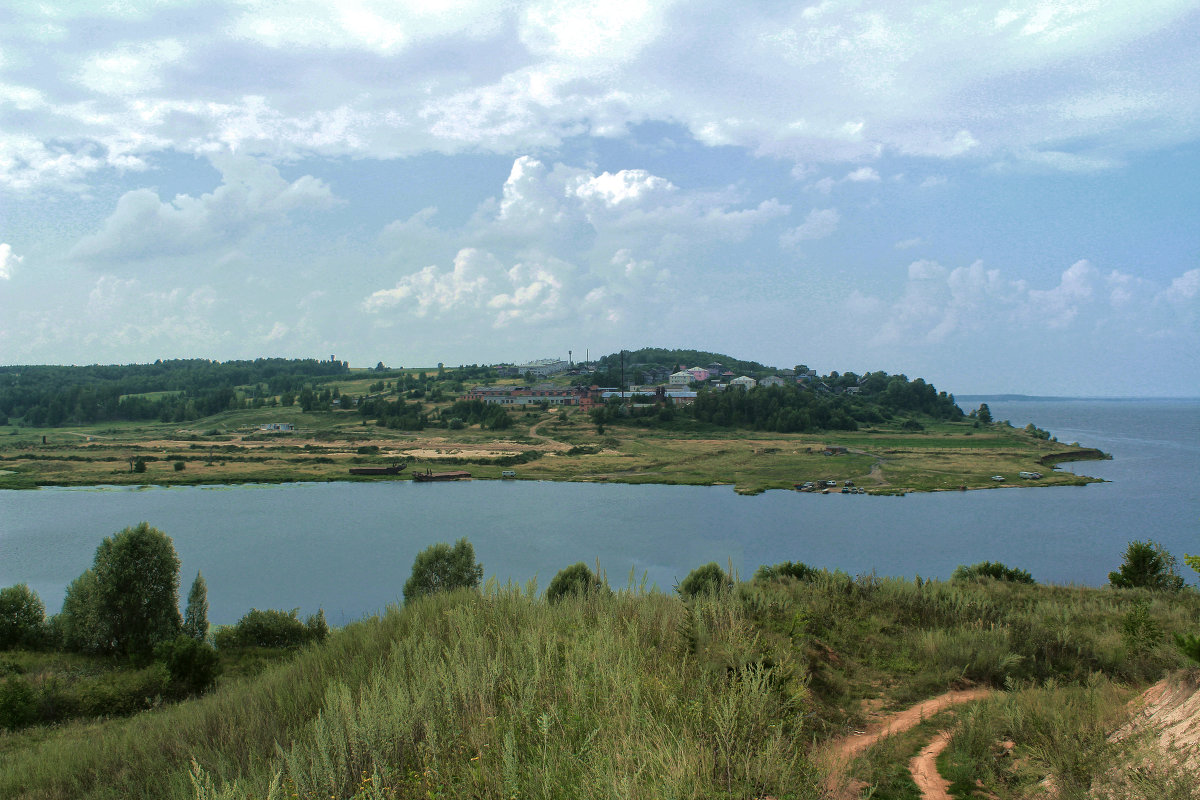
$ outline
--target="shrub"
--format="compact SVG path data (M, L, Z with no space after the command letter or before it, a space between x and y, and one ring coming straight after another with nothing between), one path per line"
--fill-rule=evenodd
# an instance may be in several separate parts
M476 562L473 547L465 537L457 541L453 547L445 543L438 543L420 552L415 558L411 574L404 586L403 591L406 603L422 596L440 591L467 588L477 589L482 581L483 567Z
M731 589L733 584L732 579L716 562L711 562L691 571L677 588L677 592L686 599L698 595L722 593Z
M278 648L298 647L309 641L312 636L311 632L299 618L299 608L286 612L272 609L264 610L253 609L241 618L236 625L220 629L213 637L217 646L221 650L251 647Z
M17 647L39 647L45 642L47 635L44 606L37 594L24 583L0 589L0 651Z
M820 570L810 567L803 563L787 561L770 566L766 565L760 566L753 577L755 581L767 581L784 578L791 578L803 581L810 581L814 579L820 574Z
M952 580L962 581L986 578L1024 584L1035 585L1036 582L1030 573L1022 569L1009 567L1000 562L983 561L971 566L961 565L957 567L952 576Z
M20 676L11 676L0 682L0 727L15 731L32 723L36 716L36 702L34 690L26 679Z
M155 658L166 666L171 681L181 694L201 694L215 683L219 673L219 656L213 647L188 635L181 634L173 640L159 643L154 650Z
M607 588L598 576L582 561L558 571L546 591L546 599L550 602L555 602L569 595L583 595L605 591Z
M1163 591L1178 591L1184 587L1184 579L1178 574L1176 558L1161 544L1153 541L1135 541L1129 542L1124 559L1119 571L1109 573L1110 584L1117 588L1144 588Z
M175 461L173 467L175 471L183 471L185 468L185 463L181 461Z

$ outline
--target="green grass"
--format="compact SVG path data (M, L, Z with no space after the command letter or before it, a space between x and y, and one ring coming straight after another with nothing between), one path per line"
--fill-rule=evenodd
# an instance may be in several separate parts
M949 772L965 784L1027 786L1027 777L993 763L997 737L1020 736L1033 781L1050 774L1072 786L1102 779L1109 752L1099 736L1124 709L1125 685L1140 685L1182 665L1182 657L1163 640L1141 653L1129 653L1120 633L1128 606L1140 598L1163 632L1194 630L1200 596L1000 583L916 581L821 572L812 579L740 583L733 593L690 602L638 588L547 605L531 585L434 596L349 626L280 665L226 679L209 696L122 719L39 728L1 738L0 796L42 798L195 798L192 760L202 768L200 797L263 797L276 777L288 796L309 797L813 797L826 777L811 747L862 725L868 697L892 709L966 683L1015 688L976 710L961 713L963 738L956 737ZM858 773L890 797L905 797L904 779L895 765L916 751L912 741L902 738L864 759Z

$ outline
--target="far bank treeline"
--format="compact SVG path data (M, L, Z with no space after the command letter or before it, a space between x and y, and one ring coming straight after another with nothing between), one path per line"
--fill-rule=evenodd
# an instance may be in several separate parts
M41 428L115 421L155 420L178 423L242 408L297 405L303 411L352 411L385 427L406 430L479 424L491 429L508 428L509 413L479 401L453 400L474 384L497 380L495 368L471 365L418 372L387 369L380 362L374 370L352 373L345 361L275 359L218 362L201 359L159 361L145 365L0 367L0 424L15 423ZM700 384L694 405L654 404L651 397L635 397L632 404L615 398L591 413L597 426L619 422L685 431L709 428L744 428L785 433L844 430L901 418L916 427L915 417L952 421L964 417L953 396L921 380L879 371L863 374L834 371L799 384L713 391ZM607 356L598 360L593 371L555 377L554 382L625 389L639 382L645 370L719 361L755 378L775 374L771 367L704 351L645 349ZM378 375L371 394L362 397L340 396L338 382Z

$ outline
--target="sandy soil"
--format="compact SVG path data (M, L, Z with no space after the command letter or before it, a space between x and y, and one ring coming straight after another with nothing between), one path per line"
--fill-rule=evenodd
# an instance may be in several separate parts
M1180 679L1175 681L1164 680L1147 689L1134 704L1136 710L1128 723L1112 735L1112 739L1119 740L1148 730L1154 733L1153 745L1166 756L1177 761L1192 773L1200 768L1200 686L1193 680Z
M941 732L909 762L909 770L921 793L922 800L953 800L948 791L950 783L942 777L937 768L936 761L941 752L948 746L953 732L949 728Z
M834 741L829 748L830 776L826 784L826 796L838 800L853 800L858 797L861 787L845 780L845 770L851 760L883 738L909 730L929 718L953 706L982 699L991 693L986 689L972 689L948 692L882 718L868 726L867 730ZM945 791L949 784L940 778L934 763L937 756L949 741L949 732L944 732L909 764L914 778L925 793L927 787L942 794L922 794L926 799L939 800L950 797ZM926 758L926 754L943 736L946 740ZM925 779L918 775L917 766L926 774Z

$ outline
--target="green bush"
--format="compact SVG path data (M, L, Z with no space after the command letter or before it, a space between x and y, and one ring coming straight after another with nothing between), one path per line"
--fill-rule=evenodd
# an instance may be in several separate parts
M803 563L788 561L773 565L764 565L759 567L754 576L755 581L768 581L783 578L791 578L803 581L812 581L822 572L820 570L810 567Z
M569 595L584 595L606 591L607 588L601 579L583 562L578 562L559 571L552 580L546 591L546 599L550 602L555 602Z
M313 639L313 632L298 618L299 608L286 612L272 609L264 610L253 609L241 618L236 625L219 629L213 637L217 648L223 650L250 647L279 648L298 647Z
M677 588L677 592L686 599L700 595L709 595L721 593L730 590L733 584L731 577L715 562L711 562L691 571Z
M171 681L179 693L185 695L202 693L214 685L220 671L219 656L213 647L186 634L182 634L173 640L159 643L155 649L155 658L166 666Z
M181 461L175 461L173 467L175 471L183 471L185 468L185 463Z
M0 589L0 651L19 647L34 648L44 645L48 635L45 617L45 608L38 595L24 583Z
M1030 573L1022 569L1009 567L1000 562L983 561L971 566L961 565L957 567L952 576L952 580L959 581L971 580L986 578L1024 584L1035 585L1036 582Z
M420 552L415 558L411 574L404 586L403 592L406 603L428 594L462 588L478 589L482 580L483 567L476 562L473 547L465 537L457 541L453 547L445 543L437 543Z
M36 720L36 699L34 690L23 676L11 676L0 682L0 728L15 730L25 727Z
M1176 558L1161 544L1153 541L1135 541L1129 542L1124 559L1119 571L1109 573L1110 584L1116 588L1144 588L1163 591L1178 591L1184 587L1184 579L1178 574Z

